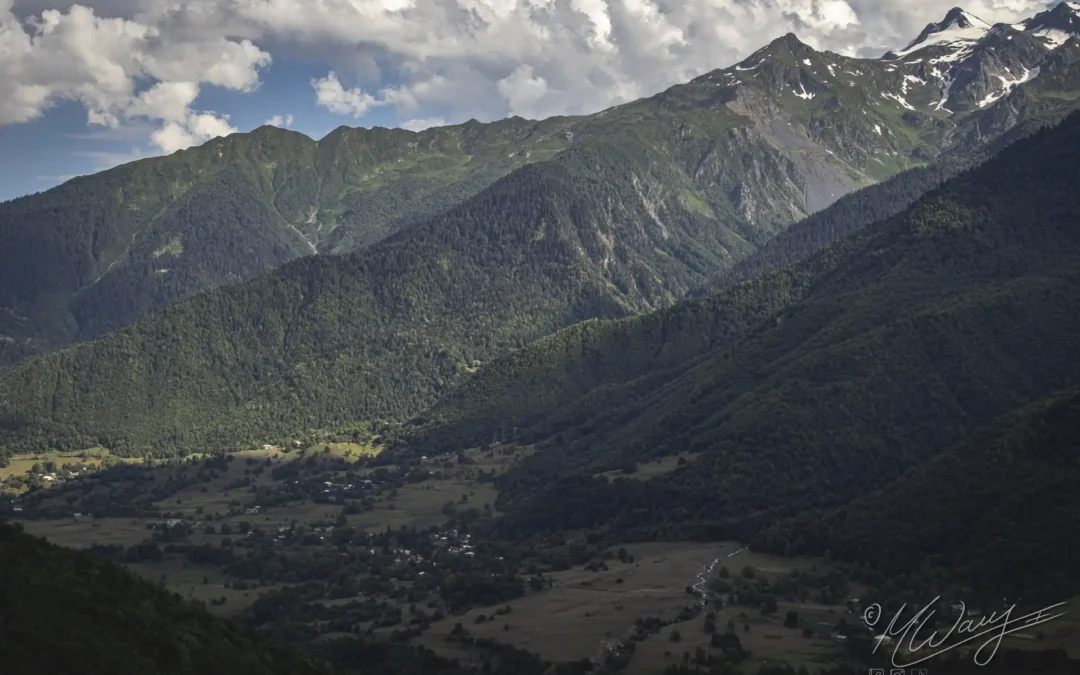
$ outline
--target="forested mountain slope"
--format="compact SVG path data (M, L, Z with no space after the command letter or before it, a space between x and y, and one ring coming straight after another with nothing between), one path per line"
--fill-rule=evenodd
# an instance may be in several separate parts
M897 215L945 181L980 163L993 154L988 146L967 155L942 157L927 165L905 171L880 183L847 195L829 208L811 215L782 232L749 255L710 278L706 284L694 290L690 297L702 298L710 296L739 283L757 278L774 271L783 269L809 257L827 246L878 222Z
M212 616L201 606L185 601L114 564L83 553L56 546L22 532L19 528L0 521L0 619L0 654L6 674L23 675L34 673L70 673L120 675L318 675L331 675L331 668L315 664L299 652L258 641L230 623Z
M340 252L368 246L407 223L438 213L487 186L517 166L553 155L565 147L561 119L540 123L514 118L491 124L472 123L415 133L403 130L339 128L318 142L298 133L267 126L246 134L234 134L169 156L138 161L94 175L76 178L52 190L0 204L0 364L92 338L126 325L201 290L253 278L292 259L317 252Z
M668 305L720 266L735 235L705 215L651 192L671 167L646 145L612 141L579 146L551 160L520 169L441 217L409 228L361 253L303 258L255 281L203 294L100 340L30 360L0 378L0 426L4 428L2 446L10 449L90 443L128 451L202 449L208 444L229 444L305 428L379 417L404 417L427 406L476 360L482 360L583 319L629 315ZM647 165L660 175L639 170Z
M993 151L1039 124L1055 121L1076 106L1080 80L1072 5L1064 4L1024 25L953 31L965 19L954 12L903 52L878 59L854 59L812 49L792 35L782 36L741 62L647 98L587 116L532 121L514 118L488 124L475 122L414 132L404 130L339 128L319 141L271 126L231 136L169 156L144 160L72 181L49 191L0 204L0 365L114 331L202 290L250 279L302 255L356 251L459 204L525 164L549 159L571 147L601 148L613 143L627 146L623 158L657 179L638 188L662 221L665 208L691 210L711 221L722 271L797 221L851 191L940 157L960 161L988 147ZM646 155L663 169L637 164Z
M643 317L573 327L486 366L434 409L431 435L441 443L487 441L504 428L498 421L514 419L521 441L540 442L542 450L499 480L505 515L498 526L507 535L603 526L622 537L749 537L764 527L814 508L835 507L877 489L1018 408L1080 383L1080 363L1073 356L1080 345L1080 199L1069 176L1080 156L1080 115L1020 142L982 166L953 179L898 216L829 247L800 264L733 287L722 294ZM697 455L688 465L657 479L612 481L594 474L644 459L683 452Z
M828 513L805 514L764 531L753 543L756 548L832 555L870 563L884 572L902 574L921 567L942 567L974 581L977 588L1008 594L1037 593L1035 598L1057 603L1077 588L1071 571L1080 568L1080 551L1062 544L1063 534L1080 530L1080 389L1075 388L1040 400L1006 416L881 489Z

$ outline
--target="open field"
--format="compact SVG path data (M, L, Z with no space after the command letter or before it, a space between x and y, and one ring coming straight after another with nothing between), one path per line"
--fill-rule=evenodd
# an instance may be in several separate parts
M153 533L147 526L163 518L180 518L193 528L183 542L223 549L229 536L241 555L259 551L268 559L308 567L326 553L331 537L329 530L315 532L316 540L303 543L277 531L282 528L345 525L375 536L404 527L420 530L445 524L453 511L493 509L497 494L491 482L479 482L480 471L487 475L504 473L534 449L511 447L467 451L465 460L451 454L425 458L420 469L429 476L420 482L407 482L396 467L354 467L355 444L334 444L328 454L319 443L304 452L270 448L233 453L231 458L181 465L152 465L120 471L111 481L88 475L41 494L43 504L76 512L84 496L144 500L159 511L143 517L71 518L22 521L28 531L62 545L85 549L95 543L130 547L147 541ZM659 673L698 650L714 655L703 612L687 620L684 610L699 599L686 591L714 561L736 578L749 566L757 579L790 581L795 570L805 579L828 569L826 562L805 558L785 558L751 552L733 543L680 543L625 544L630 560L621 562L618 555L594 559L590 566L543 574L552 586L519 598L443 618L414 641L449 657L481 664L485 656L482 649L445 640L458 622L471 635L509 644L556 662L596 658L604 641L630 639L637 621L653 617L669 624L638 640L625 672L631 675ZM749 657L745 672L755 672L760 664L781 662L815 671L820 666L845 660L844 648L829 637L838 620L858 621L845 607L780 600L773 614L748 605L714 606L716 631L723 633L731 623ZM127 564L129 568L181 595L204 601L213 613L236 615L273 587L259 583L283 578L271 573L244 577L248 590L227 588L239 579L227 577L222 566L192 562L185 554L166 554L164 561ZM1066 616L1043 627L1042 635L1007 637L1003 646L1038 649L1065 648L1080 656L1080 599L1073 599ZM679 468L677 457L639 465L634 473L611 472L611 478L643 479ZM337 490L352 482L364 490L330 502L323 484ZM363 594L325 597L315 600L329 607L369 597ZM385 595L374 597L408 614L409 604ZM241 541L247 526L263 530L253 544ZM848 586L849 597L861 597L865 589L855 582ZM788 611L797 612L798 627L783 626ZM386 625L375 632L388 635L405 624ZM220 534L223 524L230 524L230 534ZM342 511L346 503L364 508ZM509 604L511 612L493 616ZM680 634L678 642L671 641L672 630ZM374 485L359 486L369 477Z
M257 515L229 515L238 505L251 501L250 486L273 488L271 470L279 465L314 458L316 471L327 461L342 458L347 451L358 460L360 452L377 454L378 448L368 445L339 443L335 444L317 444L305 452L283 452L277 447L232 453L233 461L198 480L192 480L152 503L162 511L194 522L213 516L215 525L245 521L264 528L279 528L292 524L309 525L317 521L334 520L341 512L341 503L320 503L304 500L267 508ZM443 476L418 483L406 484L393 491L385 490L373 492L374 509L345 517L348 525L364 531L374 532L404 526L420 529L444 523L448 517L443 510L449 501L457 510L493 508L497 494L491 482L477 482L478 471L500 474L531 452L532 448L515 448L507 452L471 450L467 453L473 463L431 462L430 469ZM80 522L65 518L60 520L24 521L28 531L62 545L83 549L93 543L114 543L131 546L149 537L146 522L128 518L85 519ZM154 477L153 484L164 484L176 479L199 475L198 467L147 466L145 471ZM79 495L98 495L130 485L124 481L107 487L91 476L71 483L80 486ZM65 494L43 497L41 507L62 507L76 513L80 508L79 502L67 503ZM217 543L220 536L193 534L190 540L195 543ZM241 479L250 481L249 486L229 488ZM34 462L43 460L27 458L19 461ZM328 445L332 448L329 454L322 450Z
M18 521L28 533L45 538L54 543L73 548L87 548L94 544L118 544L127 547L139 544L150 536L145 522L128 518L103 518L99 519L81 518L60 520L34 520Z
M272 590L276 586L269 586L248 590L239 590L225 587L227 577L214 566L187 564L175 559L167 559L160 562L145 562L126 565L129 569L150 580L163 583L166 588L186 598L204 602L210 612L222 616L235 616L256 601L261 594ZM222 599L226 600L222 605L213 603Z
M477 625L477 615L491 616L498 607L476 608L464 616L450 617L434 625L418 642L447 656L479 662L483 656L445 638L459 621L471 635L500 641L535 652L550 660L571 660L595 657L603 640L626 637L637 619L651 616L672 621L693 598L686 593L686 586L696 582L698 574L716 559L735 572L748 564L764 574L787 574L794 569L804 570L822 562L808 559L787 559L740 550L739 544L651 543L624 546L635 562L608 561L609 569L596 572L574 569L548 575L554 580L554 588L510 602L512 612ZM717 611L717 624L721 633L729 618L736 621L743 646L752 652L751 663L778 661L811 665L836 661L842 649L827 638L830 628L847 609L781 603L778 614L766 617L755 609L735 606ZM709 635L703 631L703 615L691 620L672 624L638 644L626 673L659 673L699 645L709 651ZM781 623L788 609L796 609L802 619L799 629L784 628ZM802 627L824 623L811 639L802 636ZM678 645L667 641L673 629L684 637ZM745 624L752 626L749 633L742 631Z
M1065 649L1072 658L1080 658L1080 596L1062 600L1066 605L1051 611L1055 614L1064 612L1065 615L1041 625L1029 631L1021 631L1007 636L1003 642L1003 648L1031 649ZM1042 633L1042 639L1038 638L1038 633Z
M12 476L19 476L27 474L34 465L43 461L35 457L23 456L11 458L6 466L0 468L0 480L8 478Z
M55 451L38 453L27 455L17 455L11 458L7 466L0 468L0 480L17 475L23 475L29 472L34 465L51 461L55 462L58 466L67 463L80 463L93 466L99 466L102 460L111 455L109 451L102 448L90 448L86 450L66 452Z
M105 460L109 462L137 463L141 462L141 458L125 458L112 455L106 448L94 447L83 450L62 452L57 450L10 457L6 466L0 467L0 493L18 494L26 490L26 484L13 484L11 479L28 478L35 466L39 467L39 471L48 463L55 463L57 470L66 465L80 464L89 467L99 468ZM47 488L65 482L61 476L57 476L57 480L40 480L41 486Z
M186 597L205 602L211 612L224 616L232 616L247 607L269 588L242 591L224 587L227 578L216 566L189 564L171 555L161 562L146 562L124 565L150 581L161 582L170 590ZM26 532L72 548L88 548L94 544L116 544L128 547L142 543L150 534L143 522L120 518L92 519L77 520L20 521ZM226 603L215 605L210 602L224 597ZM208 537L191 537L195 541Z
M635 472L627 473L621 470L613 470L599 474L611 479L625 478L639 480L645 480L669 473L695 460L700 454L688 453L682 453L678 455L666 456L635 465Z
M381 453L382 447L375 442L369 441L362 443L318 443L308 450L308 454L315 454L324 453L336 457L340 457L346 459L350 459L354 461L364 457L374 457ZM329 453L324 452L329 449Z
M716 610L716 623L718 632L725 632L728 620L733 620L743 648L751 653L746 672L755 672L759 664L781 662L796 667L805 666L812 672L819 668L845 660L843 648L829 638L830 630L841 616L845 616L846 609L798 603L778 602L778 612L774 615L766 616L756 609L736 606ZM669 665L681 661L684 653L692 654L700 647L709 653L711 635L705 632L703 619L699 618L665 627L656 635L638 645L631 664L636 673L659 673ZM782 622L788 610L796 610L800 619L799 628L786 628ZM671 631L677 631L682 638L677 644L670 642ZM812 628L815 632L812 638L803 637L802 628Z

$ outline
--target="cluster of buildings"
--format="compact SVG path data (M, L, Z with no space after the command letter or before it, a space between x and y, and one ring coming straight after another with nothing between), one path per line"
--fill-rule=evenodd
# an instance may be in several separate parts
M449 553L453 555L464 555L468 557L476 556L470 534L459 534L457 530L451 529L442 534L431 534L433 544L437 547L443 548Z

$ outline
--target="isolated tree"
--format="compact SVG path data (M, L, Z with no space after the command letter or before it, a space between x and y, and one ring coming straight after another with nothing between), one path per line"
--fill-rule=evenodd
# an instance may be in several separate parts
M775 596L771 594L767 594L762 597L761 601L762 611L765 613L770 614L775 613L778 609L777 600Z

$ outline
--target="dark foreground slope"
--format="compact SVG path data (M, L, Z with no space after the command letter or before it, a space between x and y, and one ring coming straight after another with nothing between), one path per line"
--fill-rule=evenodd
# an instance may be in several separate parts
M433 436L441 442L488 440L503 429L498 420L515 420L520 439L540 443L544 450L499 480L508 514L499 526L504 535L601 527L624 537L751 537L764 528L812 509L835 507L872 492L1013 411L1080 382L1080 226L1080 198L1069 176L1080 157L1080 117L1073 116L1060 126L1018 143L981 167L952 180L902 214L828 248L799 265L735 287L718 296L648 316L571 328L485 367L433 411ZM698 455L688 465L652 481L610 480L595 473L652 457L687 452Z
M0 521L0 658L4 675L424 675L475 675L481 671L437 655L429 649L390 640L338 634L311 642L275 644L238 624L212 616L203 606L181 598L113 563L87 553L60 547L25 533L20 526ZM550 663L527 651L506 646L486 658L482 673L493 675L580 675L588 670L580 662ZM277 634L275 640L291 639Z
M53 545L22 532L18 527L0 522L0 660L5 674L16 675L66 673L121 675L329 675L330 669L313 662L299 652L258 641L230 623L211 616L203 608L151 584L112 563Z

